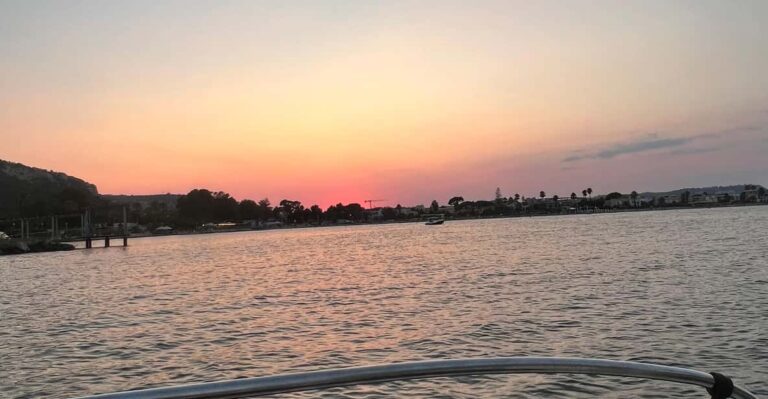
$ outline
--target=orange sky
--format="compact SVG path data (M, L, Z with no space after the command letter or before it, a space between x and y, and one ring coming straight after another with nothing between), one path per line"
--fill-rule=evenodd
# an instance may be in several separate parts
M133 2L102 1L37 4L9 1L0 7L0 158L68 173L95 183L102 193L182 193L198 187L227 191L241 198L294 199L324 205L382 197L390 205L446 201L451 195L489 199L498 185L506 195L532 195L540 190L565 195L591 185L597 191L660 189L712 184L763 183L768 171L768 76L768 22L768 2L539 2L489 1L473 3L442 1L406 2L205 2L201 1Z

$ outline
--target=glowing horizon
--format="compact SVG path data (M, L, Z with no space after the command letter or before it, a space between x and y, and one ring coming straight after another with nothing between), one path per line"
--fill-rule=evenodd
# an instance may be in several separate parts
M471 6L455 2L282 2L132 1L84 1L75 3L8 1L0 3L0 148L0 159L61 171L95 183L102 194L185 193L194 188L227 191L238 199L294 199L323 206L382 198L389 205L446 202L449 197L491 198L497 186L506 194L534 195L540 190L565 196L589 186L597 192L670 189L679 187L763 182L768 173L768 26L768 3L758 1L730 2L527 2L485 1Z

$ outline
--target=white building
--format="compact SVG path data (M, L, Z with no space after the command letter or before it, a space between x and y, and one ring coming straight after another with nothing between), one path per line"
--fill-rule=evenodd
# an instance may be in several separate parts
M398 210L399 209L395 208L396 213L398 213L403 216L408 217L415 217L424 212L424 208L423 206L419 206L417 207L401 207L398 212Z
M718 203L718 199L717 195L712 195L704 193L698 193L690 196L689 200L689 204L694 205L707 205L714 204Z
M677 194L674 194L670 195L665 195L657 197L656 198L656 205L678 205L682 203L681 196L682 195Z

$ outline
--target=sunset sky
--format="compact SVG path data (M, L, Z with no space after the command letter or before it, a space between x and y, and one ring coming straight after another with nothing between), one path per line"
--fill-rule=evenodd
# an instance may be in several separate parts
M768 1L199 1L0 1L0 159L64 172L95 183L101 193L182 193L200 187L231 192L237 199L269 197L274 203L285 197L319 205L385 198L385 205L445 202L455 194L470 199L491 198L497 185L505 195L536 195L540 190L564 196L589 186L597 192L661 190L695 186L749 183L768 184Z

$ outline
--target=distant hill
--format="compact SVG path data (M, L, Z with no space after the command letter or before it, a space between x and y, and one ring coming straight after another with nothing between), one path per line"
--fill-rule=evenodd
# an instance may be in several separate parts
M81 179L62 173L28 166L18 163L0 160L0 219L24 216L39 216L57 213L65 213L74 212L93 201L99 195L96 186Z
M727 193L738 196L738 194L745 190L745 186L749 186L751 184L742 184L740 185L716 186L689 188L684 188L663 192L644 192L639 195L644 196L655 196L674 195L678 195L688 191L692 195L702 193L714 194L719 193ZM761 185L752 184L751 186L762 187Z
M167 209L172 210L176 208L178 198L182 196L181 194L169 194L143 195L118 195L106 194L102 195L103 199L119 204L131 205L137 203L141 204L142 208L146 208L155 203L163 204Z

